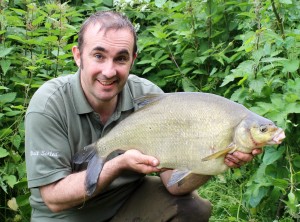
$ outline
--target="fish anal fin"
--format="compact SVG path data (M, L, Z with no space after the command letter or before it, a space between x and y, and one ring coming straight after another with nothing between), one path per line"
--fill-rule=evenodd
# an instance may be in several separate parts
M178 187L179 186L183 183L184 183L184 179L190 174L191 174L191 171L189 170L174 170L167 184L167 187L173 186L174 184L178 183Z
M202 161L206 161L219 158L219 157L224 156L229 153L232 153L237 149L235 145L234 144L230 144L227 148L219 151L202 159Z

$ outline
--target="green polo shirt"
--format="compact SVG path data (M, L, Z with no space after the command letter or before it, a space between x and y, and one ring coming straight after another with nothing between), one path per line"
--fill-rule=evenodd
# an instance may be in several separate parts
M130 194L138 185L142 175L131 172L126 173L117 179L102 193L96 197L86 202L84 206L80 206L58 213L52 213L45 204L42 199L38 187L55 182L71 174L72 172L72 156L82 148L94 142L99 138L103 136L119 122L134 111L134 99L149 93L162 93L161 89L149 81L138 77L134 75L129 75L128 80L122 92L120 93L116 110L104 126L101 123L98 114L94 112L86 99L80 84L80 72L75 73L77 74L58 77L47 82L39 88L32 98L26 113L25 128L26 165L27 169L28 185L31 191L30 203L32 207L32 222L39 221L37 222L60 221L69 222L103 221L113 216L118 209L130 195Z

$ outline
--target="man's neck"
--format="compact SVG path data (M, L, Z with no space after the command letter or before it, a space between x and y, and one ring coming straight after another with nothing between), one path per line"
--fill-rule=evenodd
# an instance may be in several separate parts
M113 100L107 101L103 101L99 102L96 104L91 104L95 112L99 114L101 123L104 125L106 124L106 123L112 115L116 109L118 100L118 98L117 96L112 99Z

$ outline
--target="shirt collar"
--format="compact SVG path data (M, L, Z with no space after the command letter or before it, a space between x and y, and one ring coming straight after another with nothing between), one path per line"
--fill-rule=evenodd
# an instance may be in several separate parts
M78 115L79 114L84 114L93 112L92 108L88 102L84 94L80 81L80 70L79 70L72 76L71 81L72 93L75 109ZM130 89L127 83L127 81L123 89L119 95L117 107L116 112L120 114L121 112L130 110L134 109L133 97L131 93Z

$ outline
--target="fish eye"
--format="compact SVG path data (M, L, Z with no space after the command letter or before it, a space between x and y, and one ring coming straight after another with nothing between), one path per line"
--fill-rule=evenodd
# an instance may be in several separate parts
M259 128L262 133L264 133L268 131L268 127L264 125L261 125L263 126L259 126L261 127Z

